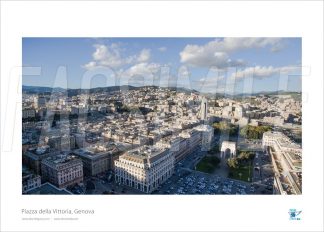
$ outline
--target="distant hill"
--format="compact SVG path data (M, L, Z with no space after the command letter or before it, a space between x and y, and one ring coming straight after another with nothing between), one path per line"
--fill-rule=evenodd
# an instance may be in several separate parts
M133 90L146 88L148 87L158 89L156 88L168 89L180 92L192 93L199 93L198 91L194 90L192 90L180 87L181 88L173 87L167 87L149 86L137 87L129 85L115 86L104 87L100 87L88 89L67 89L56 87L58 88L31 86L27 86L23 85L22 88L23 93L36 94L44 94L54 92L63 92L67 91L69 96L73 96L86 93L98 93L113 92L127 90Z
M25 93L40 93L57 92L63 92L66 90L60 87L56 87L54 88L48 87L32 86L27 86L23 85L22 88L22 92Z
M265 95L273 95L288 94L293 96L300 95L300 92L288 92L282 90L278 91L264 91L256 93L249 94L245 93L238 94L216 93L217 94L207 93L201 93L194 89L189 89L181 87L169 87L147 86L137 87L129 85L115 86L104 87L100 87L88 89L66 89L58 87L51 88L51 87L28 86L22 85L22 93L35 94L49 94L53 92L60 92L64 93L66 91L68 92L68 96L75 96L80 94L91 93L104 93L120 91L127 90L133 90L145 88L149 87L157 89L157 88L168 89L174 91L182 92L187 93L194 93L203 95L209 97L215 97L241 98L252 96Z
M69 96L73 96L85 93L96 93L113 92L121 90L132 90L140 88L141 87L127 86L116 86L104 87L100 87L89 89L66 89L58 87L50 88L52 87L49 87L27 86L23 85L22 87L22 91L23 93L36 94L46 94L56 92L63 92L61 93L67 92Z
M217 92L216 97L220 97L235 98L243 98L262 95L268 96L279 95L291 95L292 97L301 95L301 92L297 92L285 91L281 90L279 91L264 91L253 93L244 93L236 94L218 93ZM207 95L215 97L215 94L209 94Z

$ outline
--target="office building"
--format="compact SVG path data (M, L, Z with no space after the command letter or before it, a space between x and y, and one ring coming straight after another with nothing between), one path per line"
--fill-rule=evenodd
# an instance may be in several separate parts
M169 178L171 177L174 171L175 158L173 153L168 149L159 148L155 146L142 146L142 147L129 151L125 154L120 156L118 160L115 161L115 181L122 184L129 186L138 190L146 193L150 193L156 189Z
M43 160L41 165L42 173L42 178L47 181L53 184L59 188L64 188L68 186L80 183L83 181L83 165L81 160L74 155L67 154L61 153L61 154L49 157Z

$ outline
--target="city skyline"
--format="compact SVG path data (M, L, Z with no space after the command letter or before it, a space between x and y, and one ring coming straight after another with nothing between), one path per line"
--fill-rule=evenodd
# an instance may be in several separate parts
M58 87L72 89L82 89L126 85L137 86L147 86L174 87L192 89L205 93L230 93L234 94L247 93L255 93L265 91L271 92L280 90L301 92L301 38L102 38L98 39L84 38L23 38L23 66L41 67L41 74L37 76L30 76L27 72L23 72L23 85L30 86ZM61 66L66 66L66 75L57 68ZM93 76L90 82L85 81L84 75Z

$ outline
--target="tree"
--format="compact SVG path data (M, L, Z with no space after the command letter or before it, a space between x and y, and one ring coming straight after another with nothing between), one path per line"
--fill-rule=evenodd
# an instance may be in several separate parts
M248 151L240 151L240 153L238 157L240 158L238 159L246 160L250 160L251 159L251 155L252 153Z
M227 163L228 167L232 169L236 169L242 166L244 166L248 163L252 161L254 159L255 155L253 152L245 151L240 151L238 156L233 158L228 159Z
M254 159L255 155L255 153L247 151L240 151L237 160L238 158L238 160L240 166L247 163L252 161Z
M241 136L246 138L249 139L261 139L263 135L263 133L271 130L271 127L269 126L254 126L248 125L245 127L241 128L240 132L239 132Z
M223 121L214 123L213 124L215 134L219 133L226 134L230 134L228 135L233 136L237 135L238 131L238 126L230 123L226 121Z
M237 158L230 158L229 160L228 158L227 165L230 167L228 168L232 168L235 169L239 167L239 164Z

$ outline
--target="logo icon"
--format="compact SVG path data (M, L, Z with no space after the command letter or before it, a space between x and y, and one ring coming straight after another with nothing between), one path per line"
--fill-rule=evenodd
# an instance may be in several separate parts
M299 211L295 209L290 209L288 213L289 213L290 220L301 220L300 215L302 211Z

